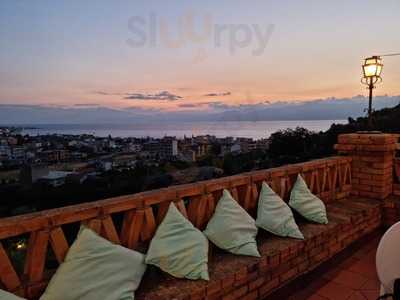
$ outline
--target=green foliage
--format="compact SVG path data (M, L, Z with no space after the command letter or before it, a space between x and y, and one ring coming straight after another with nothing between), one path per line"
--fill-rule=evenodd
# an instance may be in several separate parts
M290 163L299 161L308 157L308 156L312 157L315 151L316 141L318 137L318 134L311 132L304 128L298 127L295 129L291 129L281 130L271 135L270 140L269 153L272 159L281 161L282 159Z
M206 166L211 166L219 168L223 168L223 159L218 156L216 155L218 154L210 154L206 156L201 158L196 162L197 166L201 167Z
M29 206L31 211L47 209L66 206L84 202L89 202L105 198L140 192L144 190L147 178L159 172L158 168L153 169L140 165L135 170L117 171L112 171L105 173L101 176L86 180L83 184L75 183L67 183L59 187L53 187L39 184L35 184L31 187L21 187L17 185L0 189L0 206L7 209L1 210L1 214L5 216L13 215L18 213L16 209L22 206Z
M162 163L160 163L160 171L164 172L162 173L168 172L172 172L178 170L183 170L192 167L192 163L184 161L176 160L174 161L169 161Z
M386 108L373 113L373 126L369 129L367 117L362 117L355 119L349 118L347 124L334 124L325 132L314 133L303 128L289 129L279 131L271 135L269 153L274 165L279 165L299 162L331 155L335 153L333 144L337 143L337 138L339 134L361 131L378 131L394 133L395 132L400 132L400 122L397 121L400 119L400 105L392 108Z
M223 169L226 175L231 175L249 171L251 170L258 169L261 167L266 168L271 165L266 152L260 150L257 150L246 153L236 154L228 154L224 156L223 163Z

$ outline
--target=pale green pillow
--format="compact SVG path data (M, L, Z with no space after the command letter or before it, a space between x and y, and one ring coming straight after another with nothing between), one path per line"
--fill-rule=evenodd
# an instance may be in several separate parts
M286 237L291 237L300 239L304 239L303 235L300 231L296 223L292 212L288 205L269 187L267 183L263 182L261 191L259 197L258 208L257 213L256 226L279 236Z
M328 222L326 208L324 204L318 197L311 193L306 183L299 173L296 182L291 192L289 206L296 210L300 214L305 218L310 221L323 224L327 224Z
M140 253L115 244L99 236L90 229L82 226L75 241L70 248L63 263L61 264L51 280L45 292L40 299L43 300L96 300L100 299L107 300L130 300L134 299L134 293L139 285L146 268L144 261L144 255Z
M19 297L6 291L0 289L0 300L24 300L24 298Z
M185 278L194 280L199 279L209 280L208 267L208 241L201 231L194 227L191 222L184 217L172 202L164 219L159 226L150 244L148 252L146 256L145 262L158 267L162 270L178 278Z
M258 230L252 217L235 201L227 190L224 190L222 196L218 202L215 211L208 224L204 232L208 239L221 249L226 250L234 254L260 257L257 247L256 239L257 232Z

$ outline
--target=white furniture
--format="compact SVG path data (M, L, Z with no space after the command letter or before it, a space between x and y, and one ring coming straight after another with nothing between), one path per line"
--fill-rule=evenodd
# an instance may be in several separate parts
M378 276L380 280L381 284L381 295L394 293L393 292L394 279L400 278L400 221L388 229L383 236L379 244L376 255L376 264Z

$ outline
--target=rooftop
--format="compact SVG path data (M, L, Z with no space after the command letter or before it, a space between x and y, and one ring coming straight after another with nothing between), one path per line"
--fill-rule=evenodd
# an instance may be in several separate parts
M41 177L41 179L52 180L54 180L64 178L69 175L72 174L73 174L73 172L61 171L48 171L50 172L46 175Z

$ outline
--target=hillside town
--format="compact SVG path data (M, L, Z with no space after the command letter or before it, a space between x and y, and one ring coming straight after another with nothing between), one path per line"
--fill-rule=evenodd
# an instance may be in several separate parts
M224 155L246 153L256 150L268 150L268 139L255 140L251 138L236 138L230 137L220 138L210 135L186 137L181 139L167 136L160 138L143 137L143 138L98 137L89 134L77 135L64 135L56 134L31 136L22 134L22 129L13 127L0 127L0 184L19 183L23 185L30 185L38 182L56 187L64 184L68 181L83 183L89 176L97 176L108 171L134 170L138 163L149 167L156 166L161 162L184 162L190 164L209 156L223 157Z

